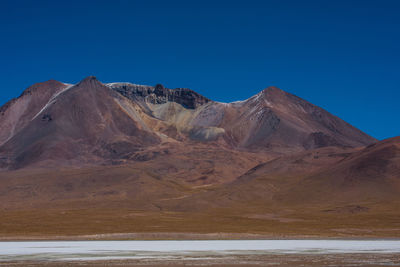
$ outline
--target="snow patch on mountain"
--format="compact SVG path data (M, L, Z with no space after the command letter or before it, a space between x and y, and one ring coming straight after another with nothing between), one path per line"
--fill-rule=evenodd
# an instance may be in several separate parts
M68 90L74 86L74 84L70 84L64 83L66 86L66 87L62 89L58 92L53 95L45 106L31 119L34 120L36 118L45 110L50 106L55 103L56 98L60 95Z

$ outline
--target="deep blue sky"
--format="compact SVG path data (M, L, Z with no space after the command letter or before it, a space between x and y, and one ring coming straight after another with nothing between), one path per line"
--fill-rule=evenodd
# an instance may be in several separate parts
M96 75L102 82L124 81L153 85L159 82L170 88L188 87L214 100L226 102L245 99L255 94L264 88L273 85L299 96L326 109L364 131L379 139L400 135L400 1L323 1L174 1L2 1L0 3L0 79L0 105L18 95L31 84L51 79L74 83L89 75Z

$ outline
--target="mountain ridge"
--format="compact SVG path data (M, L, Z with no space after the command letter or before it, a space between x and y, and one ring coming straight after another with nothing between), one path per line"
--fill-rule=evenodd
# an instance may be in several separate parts
M66 159L82 157L82 147L86 146L85 151L87 159L81 162L95 163L106 162L110 157L128 161L135 156L123 147L130 147L133 152L151 145L156 145L166 142L208 142L220 147L257 152L262 151L274 154L285 154L327 146L350 147L364 146L375 142L376 140L326 111L296 96L275 87L270 87L244 101L225 104L213 101L189 89L184 88L168 89L159 84L155 86L143 86L127 83L117 83L103 84L93 76L89 76L76 84L66 84L52 80L29 87L24 93L5 108L0 118L0 125L9 125L0 129L0 155L3 155L3 166L10 162L22 162L20 157L36 157L32 161L36 162L38 158L44 157L43 161L51 156L43 156L50 150L40 147L48 147L48 140L53 140L54 146L61 150L65 149ZM23 106L25 114L14 116L22 109L17 106ZM27 145L26 140L40 143ZM68 143L74 149L69 150L64 145ZM14 107L18 112L6 112ZM116 125L124 117L125 123ZM28 159L25 164L30 164Z

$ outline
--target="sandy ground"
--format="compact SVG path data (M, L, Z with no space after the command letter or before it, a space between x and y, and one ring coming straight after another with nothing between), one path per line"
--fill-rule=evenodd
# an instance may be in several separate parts
M59 241L68 240L75 241L98 240L258 240L275 239L273 240L282 239L342 239L343 237L322 236L302 235L259 234L245 233L172 233L174 232L168 233L155 232L153 233L120 233L104 234L82 235L73 235L69 236L65 235L18 235L0 236L0 241ZM345 237L345 239L358 239L362 240L371 239L378 239L374 237L353 237ZM396 240L400 238L385 238L386 239L394 239Z
M172 258L168 260L163 259L162 261L155 259L130 260L98 261L92 261L88 262L82 261L45 262L41 261L37 262L30 261L10 262L1 262L0 266L25 266L29 267L38 266L56 267L67 266L91 266L95 267L102 266L137 266L144 267L197 266L211 266L215 267L230 266L240 267L244 266L248 267L253 266L400 266L400 254L324 254L320 255L302 254L298 254L274 255L271 254L267 255L231 255L219 257L186 258Z
M399 236L372 236L364 235L354 236L350 235L346 236L318 235L309 235L293 234L289 235L281 234L265 234L243 233L195 233L163 232L153 232L151 233L118 233L83 235L11 235L0 235L0 241L83 241L100 240L98 241L107 240L266 240L270 239L275 240L295 240L297 239L302 240L306 239L313 240L375 240L379 239L390 240L400 240Z

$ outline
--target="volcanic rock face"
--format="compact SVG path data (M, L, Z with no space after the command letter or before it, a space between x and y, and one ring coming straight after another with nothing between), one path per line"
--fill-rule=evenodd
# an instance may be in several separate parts
M189 89L184 88L180 88L172 90L165 88L162 84L157 84L155 87L149 86L136 85L127 83L111 83L107 85L113 89L120 93L124 96L131 100L135 101L148 102L155 104L163 104L169 102L175 102L181 105L186 108L190 109L194 109L206 103L210 102L210 100L193 91Z

